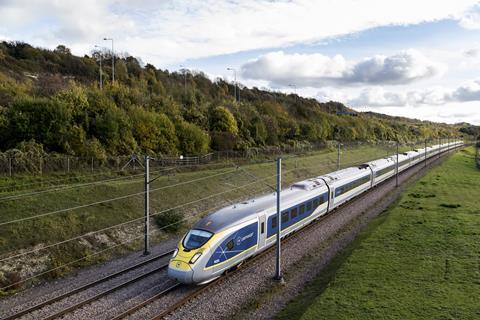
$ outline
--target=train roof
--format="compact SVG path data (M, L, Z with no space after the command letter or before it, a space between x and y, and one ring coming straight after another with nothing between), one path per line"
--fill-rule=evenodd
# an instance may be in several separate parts
M365 164L369 165L374 170L381 168L387 167L393 164L395 164L395 160L393 156L390 156L390 157L379 159L367 162Z
M252 219L252 215L255 215L260 212L276 206L276 192L262 195L255 198L228 206L212 213L201 219L193 225L192 229L200 229L215 233L229 227ZM313 178L294 183L288 188L282 190L281 195L281 203L286 206L295 201L299 201L305 197L313 197L317 194L327 191L325 183L321 179Z

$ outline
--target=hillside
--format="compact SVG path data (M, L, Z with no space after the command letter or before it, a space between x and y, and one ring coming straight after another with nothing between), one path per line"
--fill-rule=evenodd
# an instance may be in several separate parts
M291 144L321 144L328 140L367 140L372 141L397 139L404 141L459 135L458 127L441 124L369 113L357 113L338 102L321 103L294 95L243 87L240 91L240 101L234 101L232 84L220 79L213 81L201 72L172 72L156 69L152 64L144 64L126 54L115 57L116 82L112 85L109 77L111 73L111 52L92 52L91 56L79 57L71 54L68 48L59 45L54 51L34 47L21 42L0 42L0 152L15 148L22 149L33 145L36 150L82 156L93 156L100 159L110 155L121 155L142 152L169 154L202 154L212 150L225 150ZM99 90L99 59L101 55L103 59L104 88ZM34 140L35 144L22 142Z

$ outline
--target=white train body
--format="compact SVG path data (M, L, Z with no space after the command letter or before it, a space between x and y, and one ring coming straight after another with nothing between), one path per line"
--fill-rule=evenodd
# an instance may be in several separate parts
M240 203L223 208L206 216L193 225L192 229L182 238L174 255L170 261L168 272L169 276L183 283L206 283L220 276L226 271L254 255L273 245L276 241L277 222L276 205L276 193L271 193ZM295 183L281 192L281 237L288 235L353 198L395 175L397 170L397 160L395 156L368 162L357 167L350 167L324 175ZM447 145L437 145L400 154L398 158L400 172L443 151L463 145L463 141L455 141Z

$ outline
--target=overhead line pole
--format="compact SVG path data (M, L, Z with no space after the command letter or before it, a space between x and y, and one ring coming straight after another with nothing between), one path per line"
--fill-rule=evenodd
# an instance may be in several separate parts
M428 166L427 165L427 139L425 139L425 143L424 154L424 167Z
M283 280L281 273L281 167L282 159L278 157L277 162L277 223L276 246L276 269L274 279L278 281L282 282Z
M149 210L150 205L149 201L150 201L149 195L150 189L150 176L149 159L150 161L148 154L145 157L144 170L145 168L144 183L144 221L144 255L150 255L150 242L149 240L150 226L149 222L150 218L150 214Z
M339 141L337 147L337 170L340 170L340 149L341 145Z
M399 168L399 142L397 139L396 148L396 187L398 187L399 183L398 184Z

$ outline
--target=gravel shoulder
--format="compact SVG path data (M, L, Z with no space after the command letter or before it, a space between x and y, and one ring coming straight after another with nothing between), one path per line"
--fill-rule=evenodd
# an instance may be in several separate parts
M242 319L272 319L293 298L302 291L303 287L323 270L341 250L348 246L367 225L369 221L382 213L399 198L403 190L426 173L430 167L440 163L449 155L444 155L439 159L435 157L429 160L427 170L421 163L399 176L400 187L395 188L395 178L387 181L370 192L361 196L354 201L343 206L328 216L317 226L297 235L295 240L287 242L282 248L282 264L286 283L282 285L274 282L272 278L275 267L275 254L271 252L228 278L183 306L174 313L170 315L168 319L225 319L229 318Z
M151 248L151 254L147 256L143 256L143 251L138 251L117 259L112 260L102 264L79 270L75 275L45 283L0 300L0 318L1 318L40 303L58 295L98 279L145 260L149 258L153 255L160 254L172 250L176 245L179 239L170 239L159 244ZM152 266L148 266L134 271L139 274ZM122 281L121 277L114 281ZM155 262L152 264L158 264L162 262Z

